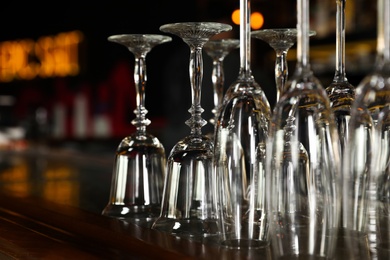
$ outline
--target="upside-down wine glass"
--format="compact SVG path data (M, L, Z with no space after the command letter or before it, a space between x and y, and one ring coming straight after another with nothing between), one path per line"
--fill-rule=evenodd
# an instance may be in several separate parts
M350 117L350 110L355 97L355 88L348 80L346 76L345 63L345 12L346 0L336 0L337 9L336 10L336 56L335 73L332 83L325 89L328 95L335 115L336 123L339 135L341 150L341 155L343 154L344 148L347 141L348 131L348 124Z
M337 194L339 187L338 176L340 172L338 136L333 113L331 109L329 99L319 80L314 75L309 64L309 0L297 0L297 64L292 79L287 82L286 87L274 108L269 133L269 137L266 148L266 178L267 212L269 216L270 234L273 255L278 259L333 259L337 233L339 205Z
M178 237L184 237L202 241L213 240L219 233L217 218L215 194L213 190L214 180L212 164L213 158L213 143L211 139L202 133L201 129L207 122L201 116L203 109L201 105L201 89L203 74L203 63L202 48L210 37L224 31L228 31L233 28L228 24L208 22L186 22L161 25L160 31L177 35L190 47L190 61L189 65L192 99L192 104L189 110L191 117L185 122L190 128L190 134L178 142L171 150L167 163L167 169L160 215L151 228L168 233Z
M336 254L339 259L367 259L369 253L365 221L365 213L367 210L367 194L366 190L368 183L366 179L359 175L352 174L343 171L341 175L341 191L340 195L341 204L339 224L339 231L336 249ZM355 98L355 88L348 80L346 76L345 63L345 14L346 0L336 0L336 53L335 74L333 80L329 86L325 89L330 100L331 107L335 115L336 124L339 136L340 148L342 159L341 163L343 163L343 157L348 138L348 128L351 115L351 108Z
M172 41L172 38L164 35L147 34L124 34L110 36L108 40L125 46L135 57L134 79L136 90L136 108L133 113L137 116L130 122L136 127L136 131L122 140L117 148L113 167L113 171L109 203L103 210L102 214L106 216L134 221L139 224L149 226L156 218L159 214L161 202L166 163L165 149L159 139L146 131L146 127L152 122L145 117L148 111L145 107L145 88L147 80L146 67L146 55L157 45Z
M357 191L362 198L362 203L357 205L356 213L357 217L352 224L363 231L366 227L372 259L390 259L390 253L390 139L390 17L390 2L386 0L377 0L377 50L375 66L372 72L363 79L357 87L355 100L351 109L351 117L349 125L349 137L344 159L344 172L354 177L351 181L363 187ZM367 217L364 202L368 199L369 207Z
M264 147L267 137L268 126L271 114L271 108L263 90L253 77L250 65L250 0L240 0L240 68L238 78L230 85L225 94L216 126L215 135L215 155L214 166L216 171L218 200L218 208L221 231L221 238L220 245L226 248L259 248L268 246L268 226L264 208L265 204L261 202L257 202L257 198L263 198L264 194L254 194L254 186L259 178L255 169L256 155L258 147ZM260 192L265 193L262 189Z
M262 40L269 44L274 50L276 55L275 64L275 69L276 99L276 104L279 100L281 95L285 90L285 86L288 79L288 72L287 55L288 51L295 43L297 39L297 28L276 28L274 29L264 29L251 32L252 37ZM259 144L258 152L257 152L255 169L259 177L255 189L255 194L262 194L260 190L266 190L265 176L264 167L266 159L265 145L263 148ZM298 150L293 152L298 152L301 161L308 161L306 151L302 144L298 144ZM286 131L285 138L285 154L291 153L289 139L289 131ZM265 196L257 199L259 203L265 203L266 198ZM291 115L290 120L286 120L286 122L294 122L294 119ZM310 31L309 36L316 35L315 31ZM287 125L285 129L289 129Z
M276 91L277 95L276 98L276 102L278 101L282 92L284 91L285 85L288 79L288 71L287 54L290 48L295 44L297 37L297 28L275 28L273 29L264 29L251 32L252 37L262 40L270 45L274 50L276 55L275 64L275 75ZM313 36L317 33L314 31L310 31L308 36Z
M225 82L224 71L224 67L223 63L225 58L230 52L239 47L240 41L237 39L217 39L213 40L209 40L204 46L204 50L212 59L212 72L213 94L214 107L212 110L213 118L211 118L209 122L214 126L215 126L218 119L219 111L219 107L221 106L224 93L224 86Z

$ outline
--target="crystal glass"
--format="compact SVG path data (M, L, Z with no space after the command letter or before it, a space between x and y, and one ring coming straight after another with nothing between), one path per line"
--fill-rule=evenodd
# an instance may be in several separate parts
M349 177L350 186L354 185L355 189L351 189L348 195L350 200L355 199L354 193L358 193L359 197L354 209L351 213L352 217L347 219L348 227L357 231L359 235L368 235L371 254L370 259L390 259L390 253L390 164L390 73L390 2L386 0L378 0L377 5L378 14L377 39L377 53L375 66L372 72L364 78L356 88L356 97L351 109L351 116L349 124L349 136L344 157L343 170ZM368 200L368 210L366 209Z
M282 92L284 91L285 85L288 79L288 71L287 54L289 49L296 43L297 35L297 28L275 28L273 29L264 29L251 32L251 37L262 40L270 45L274 50L276 54L275 65L275 75L276 91L277 95L276 98L276 102L278 101ZM308 36L313 36L317 33L314 31L310 31Z
M218 119L219 111L220 106L221 106L224 93L224 86L225 82L223 61L228 54L235 49L239 48L240 42L238 39L216 39L214 40L210 40L204 45L204 49L206 53L212 58L212 78L214 98L214 107L212 111L214 117L210 119L210 123L215 126Z
M337 243L336 251L336 255L345 259L367 259L369 253L367 237L363 216L367 210L366 188L368 181L360 176L343 171L341 176L342 193L340 197L341 202L340 219L340 226ZM345 14L346 0L336 0L336 55L335 74L333 80L326 90L330 100L331 107L335 115L336 124L339 136L341 155L343 159L348 137L348 128L351 115L351 108L355 98L355 88L348 80L346 76L345 63Z
M219 230L217 223L215 193L213 192L214 178L212 165L213 155L213 143L211 139L202 133L201 129L207 122L200 116L203 111L201 104L201 89L203 74L203 63L202 48L210 37L224 31L228 31L233 28L228 24L208 22L186 22L161 25L160 31L177 35L190 47L190 60L189 65L192 99L192 104L189 110L191 117L185 122L190 128L190 134L179 141L171 150L167 163L167 173L165 181L160 217L153 223L152 228L161 231L180 237L184 237L204 241L218 236Z
M136 109L134 110L135 118L131 122L136 128L136 132L124 138L117 147L113 168L113 172L109 202L102 212L102 215L134 221L143 225L148 225L152 223L159 214L162 195L163 183L165 175L166 159L165 151L163 146L159 139L146 131L146 127L152 122L145 117L148 112L145 106L145 88L147 80L146 67L146 55L157 45L172 41L172 38L166 35L133 34L111 35L108 40L125 46L134 55L135 59L134 79L136 90Z
M333 80L326 90L330 100L332 109L334 110L339 136L342 155L343 153L348 133L348 124L350 117L350 110L355 97L355 88L348 80L346 76L345 63L345 12L346 0L336 0L337 9L336 10L336 55L335 74Z
M340 160L337 130L329 99L323 87L312 71L309 62L309 0L297 0L297 64L292 79L287 82L279 100L275 106L271 120L265 158L266 162L266 179L265 179L267 210L269 221L269 233L271 241L273 255L278 259L333 259L338 228L339 206L338 196L339 188Z
M225 94L220 110L215 132L215 156L214 165L216 172L219 220L221 227L221 246L231 248L258 248L268 246L268 225L265 213L265 204L260 200L264 197L265 191L260 189L260 194L255 194L254 185L260 185L256 182L263 180L261 174L255 168L257 150L265 147L271 111L269 103L261 87L254 79L250 66L250 0L240 0L240 67L238 78L230 85Z

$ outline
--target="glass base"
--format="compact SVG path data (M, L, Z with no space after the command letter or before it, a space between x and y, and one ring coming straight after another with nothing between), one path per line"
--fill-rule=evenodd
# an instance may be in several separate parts
M189 238L195 238L193 239L199 238L219 236L219 232L218 225L216 220L187 219L175 219L161 218L161 217L156 220L151 228L162 232L166 232L178 237Z
M255 239L226 239L228 240L221 241L220 245L223 247L231 249L254 249L265 248L269 246L269 242L259 240Z
M133 206L121 205L109 204L103 209L102 215L114 218L121 219L131 220L132 223L138 224L152 222L156 220L159 215L160 210L158 205L154 207L150 206Z
M305 255L287 255L277 258L280 260L327 260L332 259L323 256Z

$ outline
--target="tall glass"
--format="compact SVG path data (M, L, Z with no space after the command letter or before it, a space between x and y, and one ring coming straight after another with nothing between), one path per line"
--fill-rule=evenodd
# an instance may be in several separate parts
M365 232L365 224L362 218L367 210L366 188L367 184L367 180L358 175L350 174L348 172L342 171L341 177L342 193L340 197L341 201L340 220L340 226L336 250L336 254L339 258L358 259L367 259L369 254L367 236ZM326 89L335 116L336 124L338 131L342 159L344 157L345 149L348 139L348 129L351 116L351 108L355 98L355 88L348 80L346 76L345 63L345 14L346 0L336 0L336 53L335 74L332 82Z
M213 156L213 143L211 139L202 133L201 129L207 122L200 116L203 111L201 104L201 89L203 74L203 63L202 48L210 37L224 31L228 31L233 28L229 25L220 23L204 22L189 22L162 25L159 30L179 36L190 47L190 59L189 66L192 95L192 104L189 110L191 118L185 122L190 128L190 134L178 142L171 151L167 163L167 168L160 216L153 224L151 228L180 237L184 237L202 241L211 240L218 236L219 230L217 221L216 200L214 190L214 184L215 180L212 166Z
M337 130L334 117L327 94L319 81L312 72L309 61L309 0L297 0L297 63L295 71L291 79L287 82L285 90L276 104L273 112L266 149L266 175L267 203L269 218L272 253L278 259L330 259L334 258L335 242L337 237L339 208L338 194L339 190L340 159Z
M390 259L390 253L390 158L390 52L390 2L386 0L377 0L378 17L377 54L374 70L362 80L356 89L356 98L351 110L351 117L349 125L349 139L344 158L344 172L350 176L349 182L359 188L351 191L348 195L351 200L355 198L353 194L359 192L359 202L351 213L351 217L347 219L350 228L356 230L358 235L368 236L371 253L371 259ZM367 200L369 204L367 213Z
M259 147L265 147L271 111L269 103L261 87L254 79L250 66L250 0L240 0L240 68L238 78L230 85L225 94L218 118L215 133L215 156L214 165L216 172L217 183L218 209L221 228L221 245L230 248L256 248L268 245L268 226L264 203L258 203L258 199L263 198L266 191L260 190L261 194L255 194L255 183L262 178L255 169L257 151Z
M115 157L109 202L102 212L103 215L118 218L131 220L143 225L149 225L159 215L166 161L165 150L159 139L147 132L146 127L150 124L150 120L146 118L147 111L145 107L145 88L147 80L146 67L146 55L157 45L172 41L171 37L163 35L134 34L111 35L108 40L125 46L135 57L134 79L136 88L136 108L134 112L137 117L130 122L136 127L136 132L124 138L117 147Z

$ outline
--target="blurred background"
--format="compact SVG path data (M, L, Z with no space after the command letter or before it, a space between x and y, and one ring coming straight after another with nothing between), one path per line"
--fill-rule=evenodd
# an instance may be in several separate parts
M228 37L239 38L239 25L232 20L232 15L239 7L239 0L185 0L102 1L87 4L82 1L69 1L51 4L28 1L6 1L1 4L0 15L0 149L25 149L29 144L39 141L51 146L72 148L85 153L106 153L112 155L121 139L135 130L130 121L134 118L135 94L133 75L134 57L124 46L107 41L107 37L114 34L143 33L161 34L159 27L165 23L196 21L217 21L231 24L234 28ZM175 143L190 132L184 122L190 117L191 93L188 68L189 58L189 47L180 39L172 35L173 41L156 47L147 55L147 73L146 100L147 116L152 122L148 130L159 138L164 145L168 154ZM348 79L355 86L370 71L374 64L376 45L376 0L348 0L347 4L346 41L346 67ZM310 57L313 70L325 87L332 81L335 69L335 41L336 5L335 0L310 0L311 28L318 34L310 39ZM253 30L269 28L296 27L296 1L270 0L251 0ZM251 43L251 64L254 76L265 92L272 106L275 99L274 69L275 53L267 44L254 38ZM203 119L210 120L213 106L211 75L211 58L204 53L204 69L202 95ZM226 88L237 78L239 66L239 49L226 56L224 63ZM293 74L296 54L294 45L288 53L289 71ZM203 132L213 131L208 123Z

